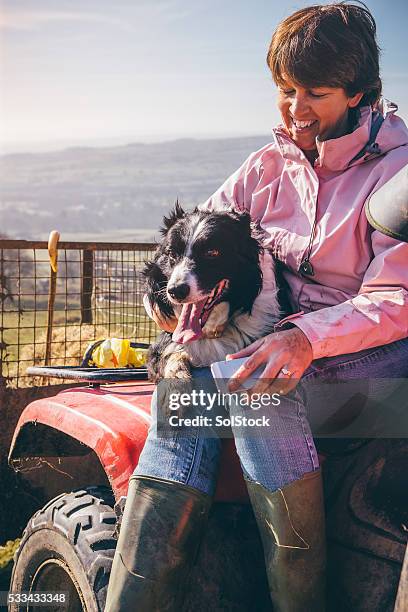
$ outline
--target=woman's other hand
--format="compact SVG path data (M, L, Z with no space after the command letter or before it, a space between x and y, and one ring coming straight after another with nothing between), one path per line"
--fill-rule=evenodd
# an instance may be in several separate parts
M250 356L247 360L230 379L229 386L230 393L236 391L249 376L258 368L263 365L265 366L261 376L251 390L251 394L256 393L265 393L278 392L282 394L286 394L295 388L301 377L312 361L313 357L311 344L306 336L299 328L294 327L290 329L272 333L260 339L238 352L227 356L227 360Z
M173 316L174 317L167 317L162 314L156 304L151 307L151 314L153 319L157 325L161 330L166 332L171 333L176 329L178 321L177 317Z

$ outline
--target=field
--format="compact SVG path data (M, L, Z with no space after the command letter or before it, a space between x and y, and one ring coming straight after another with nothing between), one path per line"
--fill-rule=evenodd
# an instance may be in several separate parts
M96 316L92 324L80 324L80 310L56 311L54 316L50 365L77 365L81 363L83 354L90 343L99 339L110 337L128 338L133 341L150 342L156 334L155 326L145 314L143 307L137 306L134 310L135 316L124 317L122 311L116 310L96 311ZM7 344L7 349L3 352L2 365L2 375L11 378L10 385L29 386L39 381L25 377L25 370L32 365L44 365L47 329L47 312L43 310L20 313L3 313L3 342Z
M20 386L27 367L34 364L44 365L48 323L48 303L50 291L54 296L50 365L77 365L90 342L101 338L114 337L149 342L155 337L155 326L146 316L142 303L144 281L142 272L145 260L149 258L151 250L134 245L124 248L116 244L98 243L95 250L88 250L71 243L59 251L57 276L52 275L47 251L43 247L7 248L0 250L0 368L0 375L8 379L8 384Z

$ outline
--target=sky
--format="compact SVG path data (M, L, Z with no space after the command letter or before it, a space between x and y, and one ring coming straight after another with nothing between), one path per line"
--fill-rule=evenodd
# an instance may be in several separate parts
M98 146L139 141L148 142L187 137L205 138L265 134L280 120L275 105L276 90L265 62L266 51L272 33L278 22L297 9L316 2L280 0L0 0L0 152L44 150L79 144ZM385 96L399 104L401 116L408 120L408 75L406 44L407 37L408 7L406 0L366 0L377 22L378 37L382 52L382 72Z

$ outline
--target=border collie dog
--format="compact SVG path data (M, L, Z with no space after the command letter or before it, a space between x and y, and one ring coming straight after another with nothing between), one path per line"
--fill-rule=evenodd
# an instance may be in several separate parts
M150 377L155 383L162 379L183 379L187 382L191 377L191 367L209 366L212 362L225 359L226 354L238 351L257 339L272 331L274 324L280 319L273 257L262 247L260 231L253 224L248 213L239 213L229 210L210 212L197 209L189 213L184 212L177 202L170 215L164 218L164 225L161 231L163 238L155 253L152 261L147 262L143 273L146 279L146 291L144 302L147 310L153 307L169 318L177 314L178 324L173 334L162 332L150 351L148 365Z

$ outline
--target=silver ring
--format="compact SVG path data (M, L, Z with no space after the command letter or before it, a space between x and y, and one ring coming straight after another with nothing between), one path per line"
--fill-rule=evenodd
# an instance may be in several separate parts
M292 372L285 367L282 367L281 369L281 373L286 376L291 376L292 374Z

